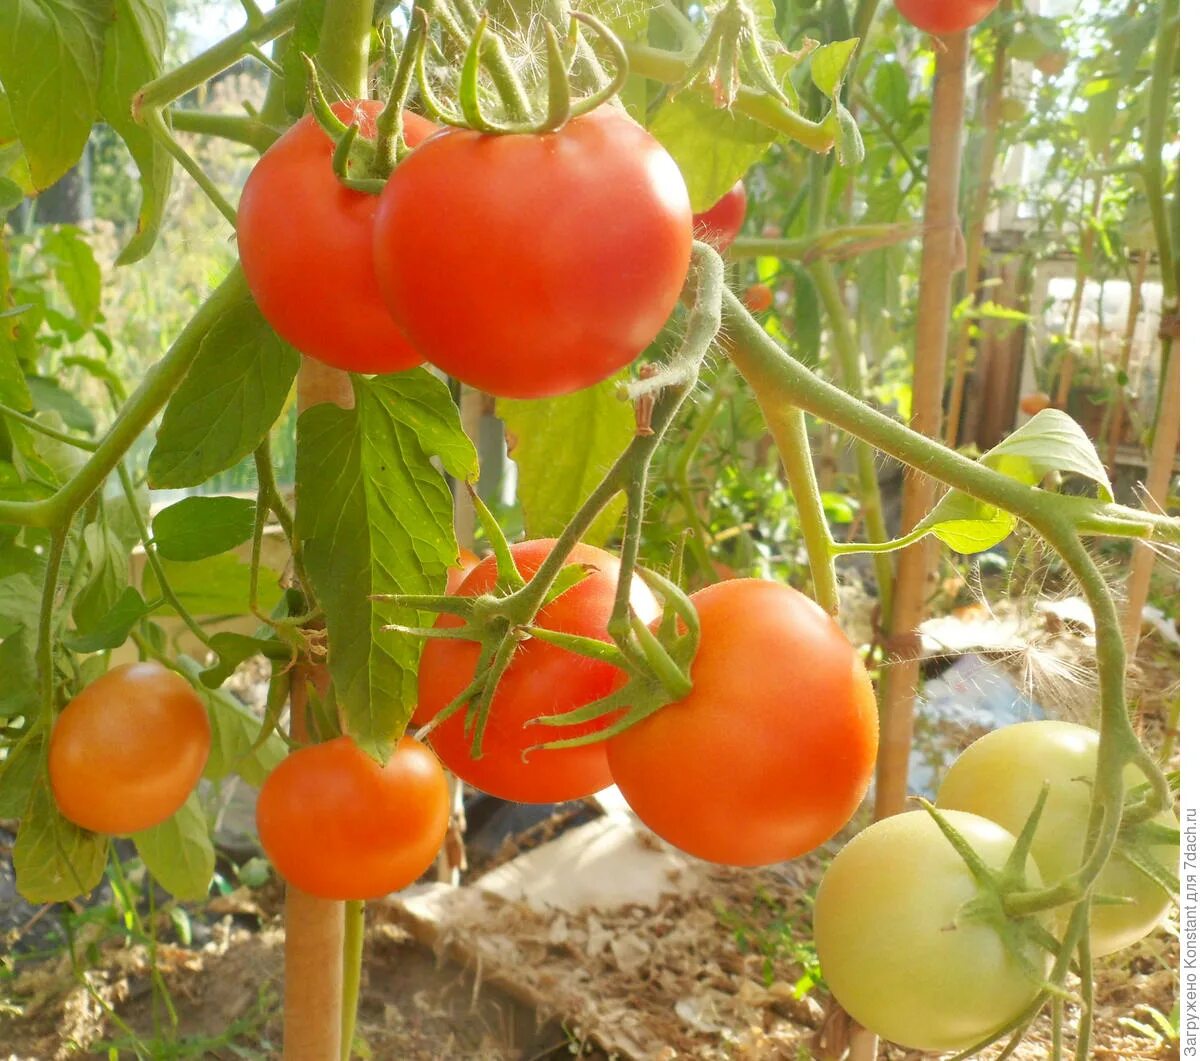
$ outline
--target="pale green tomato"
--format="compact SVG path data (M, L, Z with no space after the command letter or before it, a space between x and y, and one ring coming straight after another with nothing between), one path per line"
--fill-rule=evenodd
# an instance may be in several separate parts
M937 806L983 815L1015 833L1023 827L1045 782L1052 785L1031 852L1048 885L1077 870L1082 858L1090 810L1091 784L1097 765L1099 734L1086 726L1060 721L1036 721L999 728L970 745L950 768L939 790ZM1110 954L1150 934L1168 910L1171 899L1161 887L1127 861L1115 855L1098 879L1094 894L1134 899L1131 905L1095 905L1091 917L1091 944L1094 957ZM1161 845L1150 849L1156 858L1175 873L1178 867L1178 845ZM1131 765L1123 774L1127 789L1144 783L1144 777ZM1165 825L1178 826L1177 819L1168 810L1155 820Z
M967 866L929 814L922 809L877 821L853 839L832 861L817 892L814 917L815 940L823 976L838 1001L855 1020L883 1038L912 1049L937 1052L963 1050L1001 1030L1035 1000L1040 984L1006 948L994 927L960 917L963 906L980 892ZM949 811L945 816L990 868L1001 869L1015 844L1014 835L992 822L974 815ZM1025 953L1033 967L1049 972L1050 956L1030 942ZM1031 887L1041 886L1040 876L1031 858L1026 869Z

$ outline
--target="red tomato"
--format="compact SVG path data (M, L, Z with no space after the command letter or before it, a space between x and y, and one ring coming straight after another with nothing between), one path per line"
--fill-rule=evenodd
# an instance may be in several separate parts
M201 777L210 749L210 723L202 700L184 678L154 661L118 665L94 681L71 700L55 722L49 745L49 776L53 795L64 817L94 832L120 835L141 831L168 819L181 807Z
M446 834L449 817L449 794L444 774L434 755L423 745L409 737L400 739L387 764L383 767L345 735L328 742L307 746L289 755L268 775L257 800L257 825L263 848L282 877L291 885L320 898L339 900L376 898L415 882L435 859Z
M1023 396L1020 402L1020 408L1023 413L1029 416L1033 416L1042 411L1051 407L1053 403L1049 395L1041 392L1035 392Z
M372 265L371 240L379 197L353 191L340 184L332 169L333 142L309 115L286 132L260 159L247 180L238 209L237 240L242 265L257 306L278 334L302 353L340 369L371 373L393 372L414 367L424 360L410 345L384 307ZM333 110L344 122L359 118L364 136L375 136L374 118L383 107L379 101L335 102ZM404 113L405 141L414 146L438 128L420 116Z
M693 233L695 237L708 243L721 253L730 246L741 230L747 211L747 195L744 182L740 180L708 210L693 216Z
M448 131L430 139L393 173L383 194L376 228L375 262L385 302L416 348L438 367L473 386L496 395L523 398L565 394L603 380L632 362L664 326L681 292L691 257L691 214L684 180L672 158L642 127L609 106L574 119L556 134L490 136L467 130Z
M745 579L715 583L692 596L700 619L700 646L692 668L693 692L606 742L614 781L642 821L663 839L700 858L733 865L756 866L794 858L824 843L845 825L863 799L871 779L878 743L877 705L869 678L857 652L833 620L812 601L785 585L762 580Z
M479 557L470 550L460 548L458 558L457 565L448 570L447 577L446 593L455 593L461 585L470 570L479 563Z
M445 765L467 783L492 795L518 802L545 803L581 798L612 783L603 743L562 750L532 752L522 761L527 749L543 743L599 730L607 720L572 727L524 726L531 717L568 712L607 695L624 676L619 669L531 638L522 643L498 685L484 732L481 758L471 758L472 737L465 732L463 714L456 715L430 733L430 742ZM568 563L583 563L596 568L586 578L549 603L536 617L537 626L605 640L620 566L615 556L583 543L571 550ZM472 679L480 647L469 641L429 640L421 656L418 679L419 702L413 721L420 726L434 718ZM517 567L526 580L537 571L555 543L545 539L519 543L512 548ZM468 573L457 595L474 597L491 590L496 584L496 558L487 557ZM649 623L658 613L658 603L643 582L635 577L631 598L635 613ZM461 625L461 619L443 614L438 626Z
M763 313L770 309L773 304L773 295L770 286L760 283L749 286L743 295L743 302L752 313Z
M898 12L914 26L928 33L941 35L959 32L972 28L989 15L998 5L999 0L895 0L895 6Z

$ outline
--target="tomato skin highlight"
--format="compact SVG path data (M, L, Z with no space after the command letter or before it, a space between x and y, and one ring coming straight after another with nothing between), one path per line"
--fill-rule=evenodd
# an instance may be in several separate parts
M1066 721L1048 720L1008 725L973 742L949 768L938 793L937 805L981 815L1011 831L1022 828L1046 781L1052 785L1031 852L1049 886L1080 868L1090 813L1091 785L1097 766L1099 734L1090 728ZM1093 905L1089 933L1094 956L1109 955L1142 939L1156 928L1171 905L1171 897L1134 867L1115 855L1098 877L1095 894L1134 899L1132 905ZM1178 845L1154 845L1151 854L1173 871L1178 864ZM1145 781L1138 769L1130 764L1123 773L1127 790ZM1178 828L1174 814L1167 810L1153 820L1163 825Z
M116 666L87 686L68 703L54 724L49 747L49 774L52 791L61 814L76 824L98 833L122 835L147 829L169 818L181 807L199 780L211 749L210 721L203 701L184 678L153 660Z
M609 106L575 118L556 134L490 136L458 128L430 138L393 173L381 198L375 238L375 264L386 304L415 347L437 367L478 389L503 397L526 398L562 395L601 381L631 363L665 325L681 293L691 254L691 213L684 179L668 153L641 126Z
M608 719L571 727L525 726L526 721L539 716L564 713L607 695L624 676L620 669L532 638L522 643L497 687L484 732L482 758L471 758L472 737L464 732L464 713L457 714L430 732L429 741L446 767L472 786L491 795L516 802L549 803L585 797L612 783L603 743L576 748L531 752L525 762L522 757L529 747L602 729ZM609 641L607 626L614 601L619 561L605 551L581 543L572 549L567 562L589 564L596 569L542 609L536 619L537 626ZM471 681L480 650L477 642L430 639L423 649L418 671L418 706L412 723L426 725ZM550 538L514 544L512 551L519 571L527 579L537 571L556 542ZM491 591L496 582L496 558L488 556L469 572L456 594L468 597ZM658 616L659 606L644 582L635 576L630 601L637 615L648 623ZM460 618L442 614L436 624L444 627L461 625Z
M895 0L896 10L915 27L931 34L943 35L964 31L980 23L997 7L999 0Z
M693 236L708 243L721 254L731 245L741 231L747 212L747 194L744 182L740 180L709 209L693 216Z
M287 883L321 899L343 900L376 898L403 888L420 877L433 862L442 846L449 822L449 793L443 770L427 747L407 736L399 740L386 766L381 766L346 735L327 742L306 746L288 756L270 773L259 794L256 816L262 848Z
M834 858L819 886L814 909L814 937L823 975L832 992L851 1017L881 1037L911 1049L938 1053L964 1050L1004 1027L1034 1001L1040 986L1008 951L994 927L961 918L962 906L978 895L978 887L964 861L925 810L904 813L878 821L853 838ZM951 810L945 815L992 870L1000 870L1016 842L1014 836L990 820ZM1050 956L1031 943L1025 953L1035 968L1050 969ZM1040 887L1041 879L1031 857L1026 866L1030 887Z
M425 360L412 347L385 309L370 254L379 197L345 188L332 171L333 142L309 114L300 120L264 153L247 180L238 208L237 236L239 253L247 281L259 309L277 333L303 354L340 369L366 373L393 372L415 367ZM375 117L383 106L378 100L333 103L333 110L344 122L358 118L363 136L375 137ZM404 141L414 146L438 128L420 116L404 112Z
M692 595L701 623L700 646L692 668L693 690L685 699L665 707L608 741L608 757L614 780L642 822L662 838L696 857L730 865L757 866L794 858L821 845L845 825L863 799L871 779L878 743L878 717L872 684L857 652L833 620L808 598L786 585L753 578L714 583Z

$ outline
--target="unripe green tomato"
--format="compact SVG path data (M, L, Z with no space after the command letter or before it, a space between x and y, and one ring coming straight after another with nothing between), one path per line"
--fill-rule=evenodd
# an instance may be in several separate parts
M1051 885L1079 869L1085 845L1100 735L1090 728L1069 722L1049 720L1023 723L998 729L971 744L949 769L938 793L937 806L981 815L1016 833L1021 831L1046 781L1051 787L1031 850L1044 879ZM1119 856L1114 856L1098 878L1093 892L1098 895L1133 898L1132 905L1094 905L1091 916L1091 946L1094 957L1110 954L1144 938L1158 925L1172 900L1160 886ZM1178 869L1179 845L1152 846L1151 853L1174 873ZM1144 778L1133 765L1126 767L1124 778L1127 789L1143 784ZM1175 815L1166 810L1154 820L1164 825L1178 826Z

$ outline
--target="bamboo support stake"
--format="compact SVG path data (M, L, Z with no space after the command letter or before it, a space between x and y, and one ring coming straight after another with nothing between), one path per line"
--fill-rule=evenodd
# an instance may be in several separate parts
M1054 407L1066 411L1076 366L1075 346L1077 342L1079 325L1095 238L1095 226L1089 222L1082 232L1077 263L1075 290L1072 297L1066 333L1069 343L1061 365L1057 390L1054 402ZM1104 185L1102 177L1097 176L1090 219L1098 219L1102 208Z
M958 224L958 199L964 122L968 35L962 33L944 38L945 51L939 55L933 94L928 181L917 324L912 427L933 439L940 436L942 424L942 405ZM913 728L913 709L919 678L919 664L912 646L923 611L934 542L927 538L900 553L891 624L893 638L902 646L903 657L886 669L876 790L875 818L882 818L905 810L909 758ZM909 472L905 477L902 514L902 534L908 533L931 509L935 501L935 484L930 478Z
M1180 388L1181 380L1179 338L1175 337L1170 344L1164 376L1161 382L1162 400L1145 486L1148 499L1165 511L1179 443L1181 416ZM1135 544L1130 572L1126 585L1127 604L1123 622L1123 633L1130 658L1134 657L1141 634L1142 614L1147 598L1156 555L1152 547L1140 542Z
M974 200L969 216L969 229L966 242L966 260L964 297L975 301L982 277L982 258L985 224L993 186L993 177L998 151L1004 91L1008 68L1006 41L1002 40L997 47L988 84L984 108L984 133L980 153L980 167ZM955 332L954 373L944 439L952 447L957 445L962 414L965 385L969 374L967 361L970 348L970 321L968 317L960 322Z

